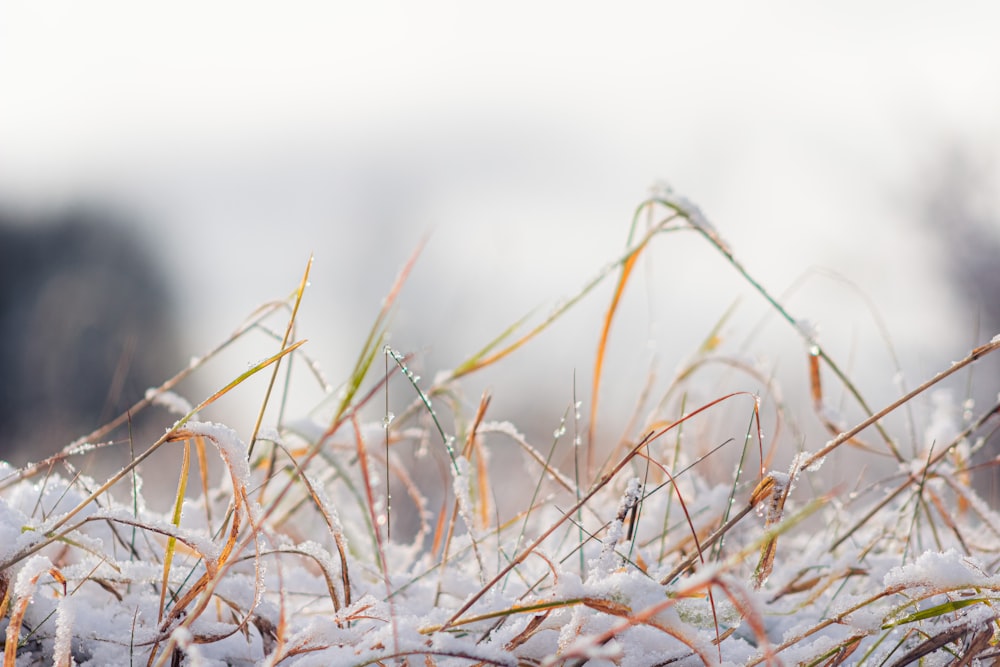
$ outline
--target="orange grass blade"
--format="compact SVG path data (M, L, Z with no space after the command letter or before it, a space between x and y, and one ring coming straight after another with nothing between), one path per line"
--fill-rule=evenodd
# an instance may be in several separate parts
M206 450L204 439L200 436L195 438L195 450L199 466L200 480L202 487L202 496L205 500L206 526L211 532L212 529L212 520L211 505L208 501L210 496L209 491L210 489L208 477L208 466Z
M34 596L29 594L18 599L11 613L6 635L6 640L4 650L4 667L16 667L17 650L20 631L24 617ZM55 576L55 567L48 570L41 570L30 577L29 582L32 590L36 587L39 579L47 572Z
M810 381L811 395L814 405L814 409L818 412L822 412L823 398L819 360L819 355L810 351L809 356L809 377Z
M645 247L650 237L647 236L645 241L630 254L623 263L621 273L613 296L604 319L601 335L595 360L590 412L589 416L586 471L590 479L594 474L593 463L596 433L596 418L599 399L599 391L608 339L613 318L617 310L623 291L640 254Z
M447 495L442 500L442 504L439 511L432 542L431 553L437 553L442 547L442 543L444 539L445 527L445 522L447 514Z
M483 393L472 427L469 432L464 451L464 455L471 460L473 452L477 453L475 459L476 466L478 494L479 496L478 511L479 528L484 529L489 525L490 515L490 487L485 454L482 450L482 444L477 437L479 428L482 423L491 400L489 393Z

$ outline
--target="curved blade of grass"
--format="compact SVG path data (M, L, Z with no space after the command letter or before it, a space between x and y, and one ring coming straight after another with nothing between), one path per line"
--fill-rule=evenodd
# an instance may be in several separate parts
M384 353L390 356L410 383L428 412L444 444L455 473L459 473L456 456L451 438L446 435L430 399L417 384L418 379L405 363L404 357L387 345L384 348Z
M977 597L964 599L950 600L912 613L904 617L884 623L881 628L885 630L904 625L943 616L973 605L982 603L992 607L996 600L986 597Z
M714 247L724 256L726 260L785 320L791 324L809 346L827 365L867 414L871 415L873 412L855 385L818 343L813 336L804 330L796 319L792 317L782 304L755 279L737 259L728 245L698 209L684 200L665 197L655 197L648 200L644 205L658 204L681 216ZM894 457L900 462L904 460L893 439L880 423L875 423L876 428Z
M335 520L329 513L325 503L321 502L308 477L293 458L288 456L306 487L314 504L323 517L329 531L334 539L341 565L341 581L344 591L345 605L349 606L352 602L352 595L350 583L349 568L344 537ZM341 607L335 590L327 575L329 592L335 611L339 611Z

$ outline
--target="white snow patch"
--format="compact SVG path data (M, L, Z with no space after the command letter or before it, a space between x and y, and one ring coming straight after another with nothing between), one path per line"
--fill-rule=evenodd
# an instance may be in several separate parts
M184 428L193 433L204 437L215 443L220 452L236 479L236 482L244 487L250 486L250 470L247 458L247 446L239 437L235 430L227 426L211 422L198 422L192 421L185 424Z
M883 584L888 588L900 587L925 586L937 589L982 586L987 584L991 578L986 575L981 565L973 559L965 556L953 549L942 552L926 551L917 558L915 562L893 568L883 577Z
M459 512L470 533L474 533L474 513L472 497L471 463L463 456L458 456L455 461L457 472L453 480L453 490L459 505Z
M71 651L75 618L75 611L74 607L75 597L64 597L58 602L56 616L56 633L53 654L53 665L74 665Z
M937 389L931 395L931 401L933 405L931 420L924 433L924 444L928 447L933 446L938 450L950 445L961 430L957 422L960 415L960 411L954 400L952 392L947 389Z
M33 594L37 579L39 577L53 567L51 562L46 556L36 555L30 558L24 565L18 573L14 590L14 594L16 598L29 597Z
M192 412L193 408L188 400L172 391L160 391L156 388L148 388L145 393L145 398L154 404L165 408L173 414L179 416L183 416Z

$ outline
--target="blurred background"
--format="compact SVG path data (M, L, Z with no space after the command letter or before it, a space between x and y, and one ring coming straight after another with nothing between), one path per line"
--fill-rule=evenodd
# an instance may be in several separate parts
M662 181L700 206L751 273L801 318L808 319L875 408L899 395L900 379L880 330L883 321L910 387L1000 331L1000 41L1000 8L994 3L806 3L776 0L759 3L506 3L491 8L468 3L182 2L158 7L126 2L0 3L0 210L2 214L2 445L6 456L26 460L80 436L225 338L257 305L293 291L312 253L316 257L300 320L308 351L334 387L346 378L399 267L426 237L427 243L400 298L390 340L425 378L456 365L528 312L538 320L622 252L635 207ZM609 355L601 425L616 438L653 368L665 384L735 301L739 304L722 332L726 352L764 360L784 386L784 400L809 407L805 347L707 244L691 233L658 238L622 306ZM470 379L466 389L470 406L487 387L495 394L491 417L510 420L545 441L576 394L587 405L594 351L613 284L609 282L508 363ZM183 388L194 403L277 349L277 342L259 335L231 348ZM207 416L248 435L264 389L260 381L212 406ZM996 399L996 367L955 382L956 405L971 391ZM295 405L305 414L323 398L305 372ZM759 382L739 375L705 391L760 390ZM94 354L101 371L73 364Z

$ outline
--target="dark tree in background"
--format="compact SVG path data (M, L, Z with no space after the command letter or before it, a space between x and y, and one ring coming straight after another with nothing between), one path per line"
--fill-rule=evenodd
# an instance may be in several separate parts
M1000 211L995 209L995 198L1000 187L997 171L968 154L955 149L938 166L928 183L925 218L926 222L934 231L942 246L945 266L957 290L980 315L982 333L991 337L1000 331Z
M1000 333L1000 199L1000 170L989 159L983 159L974 149L955 147L944 153L942 158L934 165L924 183L922 202L924 223L932 232L941 249L940 257L946 274L970 313L968 325L970 346L984 343ZM1000 377L1000 359L993 355L981 361L974 367L969 396L976 401L976 415L997 402L996 378ZM983 477L990 498L1000 501L1000 469L987 469L989 474ZM979 459L992 459L1000 453L1000 441L995 433ZM991 434L997 427L997 417L994 417L981 435Z
M171 300L160 266L134 227L97 208L80 208L54 214L30 215L10 211L0 212L0 457L15 463L41 459L121 413L142 396L148 387L156 386L180 368L175 324L171 315Z

